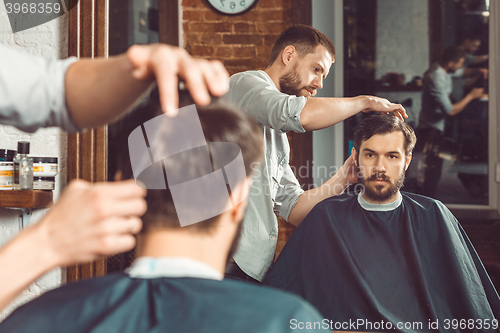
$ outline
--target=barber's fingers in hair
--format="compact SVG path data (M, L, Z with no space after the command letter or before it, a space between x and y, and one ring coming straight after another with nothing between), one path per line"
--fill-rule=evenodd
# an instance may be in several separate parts
M144 79L150 75L151 75L148 63L152 53L152 49L151 47L136 45L132 45L127 52L127 56L133 67L132 73L133 77L140 80Z
M178 108L178 78L179 62L189 56L185 50L167 45L155 44L157 45L149 45L145 46L135 45L129 48L127 55L133 67L132 75L137 79L144 79L152 75L156 78L160 96L160 103L164 113L172 112L168 115L174 116Z
M167 48L167 46L163 46L158 49L156 54L151 58L152 66L156 79L158 87L161 107L163 112L168 114L170 116L175 116L179 107L178 102L178 76L181 62L187 57L190 57L185 50L176 48Z
M210 97L207 86L205 78L207 74L207 65L208 61L204 59L187 59L180 63L179 75L184 78L187 87L195 103L201 105L206 105L210 103Z
M101 221L98 228L97 235L104 237L115 235L130 234L137 234L141 230L142 226L142 220L138 217L114 217Z
M135 198L118 199L110 198L105 200L98 210L99 213L98 217L103 218L117 217L132 216L143 216L147 209L147 205L145 199L141 197Z
M211 94L215 96L221 96L227 93L229 89L229 75L223 64L217 60L207 61L204 67L204 71L205 81L208 88Z
M404 118L408 118L405 108L400 104L393 104L396 108L393 112L398 118L404 121Z
M134 248L136 241L135 237L128 233L124 234L115 234L102 237L94 239L91 245L89 245L93 248L93 252L97 255L113 255L124 252L128 251Z
M137 185L135 180L131 180L119 181L114 182L98 183L93 186L95 186L94 190L100 193L104 199L105 198L122 199L144 197L146 196L147 190Z

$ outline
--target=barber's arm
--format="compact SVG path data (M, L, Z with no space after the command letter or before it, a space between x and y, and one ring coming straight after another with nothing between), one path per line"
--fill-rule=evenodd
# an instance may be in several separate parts
M449 113L450 116L453 116L459 113L474 99L482 97L484 93L484 88L473 88L466 96L462 98L462 100L457 103L453 104L453 108L452 109Z
M161 44L154 45L132 46L125 54L107 59L83 60L76 62L68 68L65 81L66 95L66 102L76 124L79 128L90 128L103 125L115 119L132 105L150 86L156 80L159 90L161 104L164 112L176 110L178 106L178 77L183 78L195 102L203 106L210 102L210 93L218 97L228 91L228 74L221 62L193 58L184 50L179 48Z
M371 96L359 96L348 98L334 98L312 97L308 98L301 114L301 123L304 129L308 131L322 129L331 126L352 116L362 111L365 112L377 111L382 112L393 112L396 116L402 120L407 117L406 112L402 105L389 102L387 99Z
M489 73L488 69L484 68L465 68L460 72L462 73L462 77L471 78L469 77L481 76L486 79L488 78L488 73Z
M53 268L91 261L102 255L110 255L130 250L135 246L134 234L140 231L142 223L139 217L146 212L146 203L144 199L146 190L137 186L133 180L113 183L99 183L92 185L84 181L79 180L73 182L67 187L62 196L39 223L26 229L0 249L0 286L0 310L8 304L24 289L32 282Z
M309 190L302 193L289 213L287 221L293 225L298 226L314 207L318 203L327 198L341 194L349 184L357 182L356 169L352 155L345 162L343 166L337 171L333 177L332 177L322 185L320 187Z
M431 86L429 88L429 92L431 96L435 101L436 105L439 105L443 113L443 117L447 114L453 116L459 113L473 100L480 97L484 94L484 88L475 88L464 97L458 102L453 104L448 94L448 90L446 88L446 82L439 78L437 78L431 82Z
M270 88L268 83L259 77L246 77L232 78L231 88L228 94L228 98L249 114L261 124L283 132L291 131L298 132L317 130L331 126L350 117L362 111L367 112L375 111L386 112L394 112L400 119L407 118L405 110L401 105L392 103L385 99L372 96L359 96L351 98L329 98L294 96L279 92L276 88Z

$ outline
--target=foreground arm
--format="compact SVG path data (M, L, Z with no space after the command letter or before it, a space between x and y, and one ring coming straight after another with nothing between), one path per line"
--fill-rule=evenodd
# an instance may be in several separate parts
M89 128L103 125L115 119L130 107L152 84L156 80L159 90L161 104L164 112L176 110L178 106L178 77L183 78L195 102L203 106L210 102L209 92L217 97L228 91L228 74L220 61L210 61L203 59L194 59L183 49L166 45L157 44L144 46L132 46L126 54L121 55L107 59L81 60L75 63L68 68L65 81L66 95L66 101L75 122L81 128Z
M317 188L306 191L302 193L294 207L291 211L287 221L296 226L298 226L313 208L316 204L327 198L341 194L349 184L357 182L356 169L352 155L351 155L340 169L336 172L334 176L332 177L321 186Z
M304 128L309 131L321 129L328 127L346 119L362 111L365 112L377 111L384 112L392 112L402 120L407 117L405 110L402 105L392 103L385 99L372 96L358 96L350 98L326 98L316 97L308 98L301 114L301 123Z
M137 186L133 180L124 182L104 183L92 185L83 181L74 181L69 184L62 197L39 223L25 230L0 249L0 285L0 311L8 304L24 289L37 278L55 267L91 261L101 255L111 255L132 249L136 243L133 235L141 230L142 222L139 217L146 211L145 190Z

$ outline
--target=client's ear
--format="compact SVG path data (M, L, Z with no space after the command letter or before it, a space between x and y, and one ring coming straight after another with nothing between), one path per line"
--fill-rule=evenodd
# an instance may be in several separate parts
M351 151L351 154L353 157L355 165L358 166L357 162L358 160L357 152L355 148L353 147Z
M406 158L405 167L405 171L407 170L412 159L412 153L410 153Z

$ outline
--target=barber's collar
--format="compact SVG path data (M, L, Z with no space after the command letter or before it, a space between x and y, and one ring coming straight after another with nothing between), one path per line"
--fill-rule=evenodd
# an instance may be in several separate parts
M395 209L399 207L402 202L402 196L400 192L398 190L398 196L396 200L390 203L382 204L371 203L367 201L362 197L361 192L358 196L358 201L361 207L366 210L371 211L390 211Z
M141 257L136 259L130 268L125 271L131 278L141 278L148 279L165 277L174 278L182 278L186 277L216 280L223 280L223 275L212 267L202 262L187 258L177 257Z

